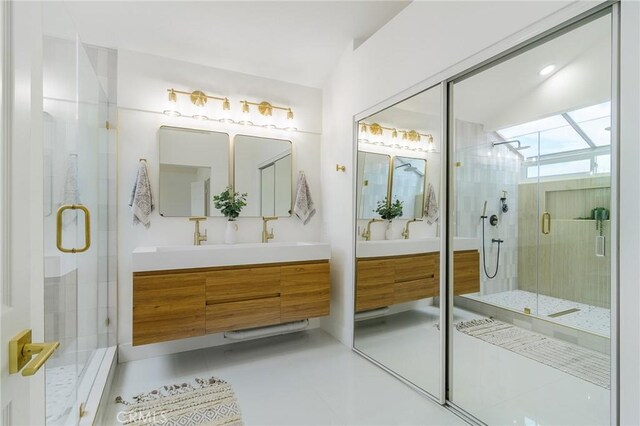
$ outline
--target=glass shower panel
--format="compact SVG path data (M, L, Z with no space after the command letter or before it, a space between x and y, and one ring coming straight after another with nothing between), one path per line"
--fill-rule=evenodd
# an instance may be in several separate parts
M107 185L107 136L105 126L108 117L107 100L85 49L75 33L75 26L60 3L43 4L45 36L43 40L44 186L45 341L58 340L62 345L45 368L46 392L46 424L58 425L77 424L80 416L80 407L87 399L108 344L107 317L107 262L108 248L106 236L108 196Z
M612 14L607 10L506 58L450 83L449 98L453 108L450 120L452 185L453 249L449 254L453 272L453 326L450 337L450 381L448 400L487 424L608 424L610 415L610 338L611 255L611 166L610 135ZM556 71L544 76L538 72L553 63Z

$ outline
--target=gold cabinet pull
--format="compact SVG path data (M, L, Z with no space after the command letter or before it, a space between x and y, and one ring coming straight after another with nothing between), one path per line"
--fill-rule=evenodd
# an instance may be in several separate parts
M57 349L61 343L58 342L32 343L32 331L29 329L23 331L14 337L9 343L9 366L10 374L16 373L22 370L21 374L24 376L32 376L38 371ZM32 360L33 355L37 356Z
M544 212L542 216L542 220L541 227L542 233L546 235L550 234L551 230L551 216L549 212Z
M86 206L79 204L73 204L69 205L62 205L57 211L56 234L56 243L58 250L64 253L81 253L87 251L91 244L90 214L89 210ZM70 249L63 247L62 242L63 222L62 218L64 210L80 210L84 212L85 232L85 245L81 248L70 248Z

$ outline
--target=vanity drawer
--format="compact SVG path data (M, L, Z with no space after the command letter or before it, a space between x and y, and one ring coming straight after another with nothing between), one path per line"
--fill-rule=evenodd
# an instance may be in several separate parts
M394 286L394 303L402 303L433 297L438 294L434 278L422 278L422 279L400 282L396 282Z
M281 292L280 283L280 272L281 268L278 266L271 266L268 267L234 268L208 272L206 274L206 300L208 305L211 304L252 299L256 299L279 296Z
M378 259L372 260L358 259L357 264L356 287L356 312L364 311L387 306L394 303L394 281L395 283L394 262L392 259Z
M281 271L281 321L286 322L329 315L330 303L330 268L328 262L318 263L282 266Z
M399 257L394 259L395 267L395 282L410 281L425 278L433 279L435 277L436 269L436 262L435 260L438 255L437 253L431 254L424 254Z
M280 308L280 297L263 298L214 304L208 304L206 307L206 332L211 333L229 331L262 326L277 324L281 322Z
M469 251L458 251L454 252L454 296L478 292L480 291L480 275L479 252L475 250Z
M151 275L133 276L133 323L132 328L133 346L196 336L205 335L205 275L200 273L165 273Z

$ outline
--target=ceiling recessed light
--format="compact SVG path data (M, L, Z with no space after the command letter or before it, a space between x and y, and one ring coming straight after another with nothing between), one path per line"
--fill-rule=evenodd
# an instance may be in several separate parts
M539 73L542 76L544 76L549 74L555 70L555 65L551 65L548 65L541 69Z

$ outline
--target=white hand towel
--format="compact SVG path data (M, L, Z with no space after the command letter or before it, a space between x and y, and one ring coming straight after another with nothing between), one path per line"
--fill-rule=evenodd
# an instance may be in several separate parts
M150 225L150 215L154 208L151 187L148 172L145 161L140 161L135 184L133 188L129 205L132 209L133 215L133 224L135 225L141 223L148 229Z
M315 213L315 208L306 178L302 171L299 175L294 206L294 212L299 219L306 225Z
M435 192L433 185L429 182L427 189L425 200L425 209L424 213L426 217L426 222L429 224L433 224L438 221L439 215L439 210Z
M70 154L67 160L64 187L63 189L62 204L71 205L76 205L81 203L80 200L78 180L78 173L77 154ZM71 210L67 210L63 216L63 226L66 227L77 220L77 211Z

